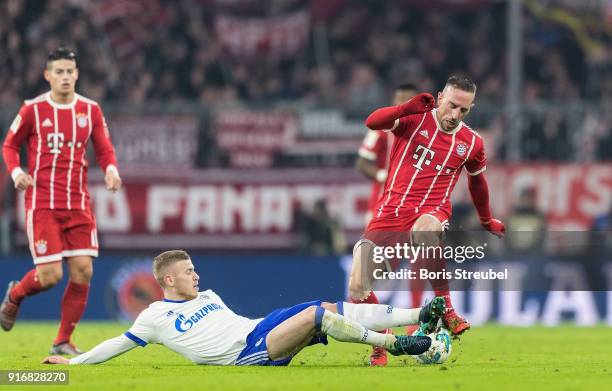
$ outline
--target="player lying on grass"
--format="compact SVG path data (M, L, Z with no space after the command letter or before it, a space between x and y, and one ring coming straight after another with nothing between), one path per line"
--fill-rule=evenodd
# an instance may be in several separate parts
M145 346L149 343L159 343L198 364L225 365L287 365L298 352L306 346L318 343L327 344L326 335L342 342L352 342L384 347L393 355L417 355L428 350L432 342L427 336L398 336L371 331L420 323L425 330L432 331L445 309L444 298L437 297L422 308L402 309L380 304L357 305L344 302L331 303L319 301L306 302L292 307L275 310L263 319L249 319L236 314L211 290L198 292L199 277L188 254L180 250L166 251L153 259L153 273L164 291L164 300L153 303L140 314L130 329L124 334L103 342L84 354L69 359L59 356L48 356L42 363L57 364L94 364L104 362L139 346Z

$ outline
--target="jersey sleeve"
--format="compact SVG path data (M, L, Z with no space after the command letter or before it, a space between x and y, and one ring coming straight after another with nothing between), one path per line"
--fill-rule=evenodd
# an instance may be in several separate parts
M386 131L390 131L397 137L401 137L408 138L415 132L427 113L420 114L415 114L406 116L399 119L395 121L394 127Z
M379 131L373 130L369 130L366 134L359 149L358 155L363 158L372 161L376 161L383 148L386 147L386 135L385 135Z
M109 166L117 166L115 151L111 141L110 135L106 121L100 107L100 106L95 105L92 111L92 139L97 160L100 167L105 173Z
M468 175L474 176L479 174L485 171L486 167L487 159L484 148L484 144L481 137L477 137L475 147L465 164Z
M146 309L139 315L135 321L132 326L124 335L131 340L140 346L145 347L149 343L153 343L156 341L156 337L155 326L152 315L149 309Z
M22 144L33 132L35 121L33 117L33 112L31 106L23 104L12 123L8 131L2 147L2 154L9 173L14 177L14 173L21 170L20 165L20 149Z
M78 356L74 357L69 360L69 365L94 364L102 363L109 360L117 356L127 352L137 347L137 345L131 340L122 335L117 337L104 341L92 349Z

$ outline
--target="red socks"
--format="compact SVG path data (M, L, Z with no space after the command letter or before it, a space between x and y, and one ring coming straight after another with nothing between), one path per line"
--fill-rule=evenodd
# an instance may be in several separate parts
M75 327L85 310L89 291L89 284L80 284L69 281L62 300L61 315L61 321L59 331L54 343L57 344L69 341ZM27 272L21 280L10 292L10 300L16 304L20 304L25 297L31 296L43 290L36 274L36 268Z
M411 293L412 303L411 308L417 308L422 306L423 292L423 287L418 287L415 286L411 287ZM417 280L413 280L413 282L415 281Z
M72 334L86 307L89 290L89 284L80 284L70 281L69 281L62 300L61 313L61 321L59 331L54 343L55 345L69 341Z
M411 308L421 307L422 305L423 294L425 287L426 280L419 278L417 278L409 281L409 287L411 294L412 301ZM427 266L427 262L425 262L421 256L418 256L411 266L410 265L411 270L415 271L418 277L420 274L420 269L425 269Z
M435 296L442 296L445 298L446 306L447 309L453 309L452 302L451 303L450 293L448 289L444 290L435 290Z
M449 289L449 283L447 279L441 278L429 279L432 289L434 290L435 296L444 296L446 303L446 308L452 308L452 306ZM445 260L436 259L428 263L429 268L427 269L430 271L441 272L445 264Z
M379 304L378 298L377 297L374 292L375 291L371 291L369 295L365 298L362 300L356 300L352 298L351 297L351 302L354 304Z
M448 280L444 278L438 278L434 279L430 279L431 286L436 296L443 296L446 301L446 308L453 308L453 304L450 300L450 293L448 289ZM444 266L446 261L439 259L434 260L436 261L430 262L430 265L433 265L432 269L435 271L441 271Z
M32 269L24 275L20 282L12 289L9 295L11 301L14 303L19 305L25 297L33 295L43 290L41 285L37 277L36 269Z
M411 266L412 270L418 271L420 269L425 269L429 272L441 272L445 265L445 261L438 259L427 259L422 257L418 257L415 263ZM441 278L428 279L433 290L434 290L435 296L444 296L446 303L446 308L452 308L452 304L450 296L448 280ZM425 280L420 278L411 281L412 302L414 307L420 306L422 302L422 293L424 289Z

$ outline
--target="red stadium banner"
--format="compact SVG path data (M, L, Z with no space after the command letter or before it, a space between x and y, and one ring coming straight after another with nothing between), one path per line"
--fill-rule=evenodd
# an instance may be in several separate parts
M222 15L215 16L214 27L218 38L223 46L235 57L244 58L263 56L275 58L286 58L295 55L305 47L310 35L310 15L308 11L302 10L290 14L271 17L251 18Z
M177 169L193 168L198 146L198 135L199 119L193 114L170 115L148 114L121 114L117 113L109 117L109 124L112 131L113 143L115 147L118 161L121 162L121 168L149 168L161 165Z
M548 218L548 230L565 231L589 229L594 217L605 213L610 210L612 203L612 164L598 164L570 165L544 164L490 165L486 172L491 195L491 203L494 214L502 217L511 213L516 204L522 190L531 189L535 192L536 200L536 208ZM466 176L462 175L453 195L453 203L470 202Z
M244 110L225 110L217 113L214 125L218 146L229 154L231 167L271 167L274 152L286 149L293 145L296 137L298 124L297 117L293 114L286 112L258 111Z
M307 210L319 199L326 200L331 214L342 220L349 242L358 238L363 229L365 209L370 190L370 185L351 169L302 170L226 170L182 171L180 176L174 171L134 175L124 172L125 189L114 195L105 190L100 176L94 179L91 190L102 246L108 249L139 249L181 247L187 248L248 249L264 248L271 249L291 248L295 242L293 232L295 206L300 205ZM612 201L612 166L608 164L590 164L586 165L537 165L491 166L487 172L491 191L493 212L502 219L511 212L518 194L524 189L533 188L536 192L538 209L548 217L548 230L584 230L589 228L593 218L607 212ZM458 185L453 198L454 205L463 202L471 202L464 182ZM23 201L20 201L19 215L23 234ZM20 236L25 244L25 235Z

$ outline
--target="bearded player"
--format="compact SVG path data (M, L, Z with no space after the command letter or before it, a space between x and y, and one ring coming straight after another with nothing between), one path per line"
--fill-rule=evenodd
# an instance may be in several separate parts
M105 174L106 189L115 193L122 185L118 172L115 154L101 108L97 103L75 93L75 85L78 78L77 59L72 51L61 48L49 53L44 74L50 86L50 91L24 103L9 130L3 145L2 153L16 189L25 191L26 225L29 244L35 267L23 276L20 281L11 281L0 308L0 326L6 331L10 331L16 320L19 308L24 298L52 288L62 279L63 273L62 259L67 261L69 280L61 304L61 320L58 332L51 349L51 354L78 354L82 352L70 341L72 334L85 309L93 270L92 259L98 255L98 245L96 223L90 207L90 197L87 187L88 163L86 159L86 151L89 141L93 143L98 163ZM27 173L21 168L20 147L25 143L27 147L28 163Z
M438 96L437 108L434 98L430 94L422 93L404 103L376 110L365 121L369 129L391 132L395 137L390 157L389 169L383 193L377 204L376 210L361 240L356 243L353 253L353 262L349 284L349 292L354 302L379 303L372 290L373 270L372 254L375 246L392 246L403 238L412 243L434 246L439 245L451 215L450 195L464 167L468 175L469 190L483 227L496 236L503 237L505 228L502 222L493 218L490 211L488 185L485 177L486 159L482 137L462 122L474 105L476 86L469 78L451 76ZM447 280L429 280L436 295L445 297L447 310L442 319L445 325L455 336L469 329L469 323L452 309Z

